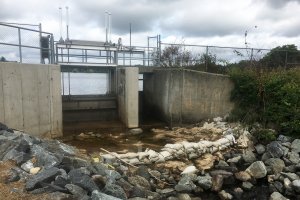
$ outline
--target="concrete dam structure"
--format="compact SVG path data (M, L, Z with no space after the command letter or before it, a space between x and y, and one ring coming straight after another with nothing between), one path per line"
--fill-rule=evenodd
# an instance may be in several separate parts
M110 92L105 95L66 95L62 95L62 81L61 76L64 66L56 65L25 64L8 62L0 62L0 121L15 129L26 131L38 136L49 136L53 138L63 136L63 128L64 121L68 120L75 124L82 120L87 121L97 119L97 123L101 123L101 121L119 120L128 128L135 128L140 126L139 115L152 115L167 123L175 124L186 123L194 123L202 119L225 115L231 111L233 105L230 101L230 93L233 86L231 82L227 76L195 71L179 69L168 69L154 68L146 70L138 67L123 67L117 66L109 69L110 73ZM139 95L139 73L143 73L143 88L142 95ZM143 105L142 112L138 112L141 107L139 104Z

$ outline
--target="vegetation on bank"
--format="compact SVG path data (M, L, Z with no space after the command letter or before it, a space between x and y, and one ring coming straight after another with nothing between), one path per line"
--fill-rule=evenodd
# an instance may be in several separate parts
M259 122L267 128L274 128L281 133L299 136L300 134L300 68L295 68L287 70L280 69L273 69L251 68L244 69L238 68L234 68L230 70L230 76L235 86L232 92L232 99L235 103L235 107L230 118L232 120L238 120L247 123Z
M191 51L186 50L180 46L169 46L162 51L159 64L163 67L182 67L200 71L204 71L214 73L228 74L234 83L235 87L232 93L232 99L235 103L235 107L230 117L231 121L241 121L250 124L257 122L261 123L266 129L261 129L257 131L257 139L266 140L274 139L274 133L266 128L273 128L281 133L300 136L300 52L296 46L292 44L277 47L271 50L261 58L257 58L251 49L248 49L250 53L248 58L235 63L229 63L223 60L218 59L217 56L210 53L199 55L193 55ZM235 55L245 57L240 51L234 50Z

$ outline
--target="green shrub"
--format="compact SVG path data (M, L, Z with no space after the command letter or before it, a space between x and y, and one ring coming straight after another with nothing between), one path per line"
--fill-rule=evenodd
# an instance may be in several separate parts
M300 135L300 69L282 70L264 71L262 70L258 71L254 69L234 69L230 71L230 76L235 86L231 98L235 103L235 107L231 114L230 119L237 120L248 123L259 122L266 126L270 124L275 124L275 128L284 133L289 134Z
M277 136L276 132L270 129L259 129L252 133L256 139L257 139L259 143L266 144L267 144L272 141L276 140Z

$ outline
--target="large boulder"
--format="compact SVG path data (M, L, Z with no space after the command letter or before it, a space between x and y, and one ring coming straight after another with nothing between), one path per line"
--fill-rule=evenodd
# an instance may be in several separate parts
M91 193L95 190L99 190L98 186L96 184L92 179L91 177L83 173L81 170L75 169L76 170L71 170L68 175L71 183L79 186Z
M61 174L61 172L58 168L54 167L48 169L46 169L37 174L33 176L28 180L27 180L25 188L26 188L26 190L30 191L36 188L41 186L40 184L43 182L50 182L55 179L56 176L60 174Z
M281 146L280 142L276 141L275 141L271 142L271 143L267 145L267 151L271 156L275 158L279 158L283 156L284 154L284 149L282 145Z
M297 152L295 153L300 153L300 139L296 139L292 142L291 147L292 151Z
M266 176L267 174L267 170L265 164L261 161L257 161L253 163L246 169L246 173L247 172L253 177L257 179L258 178L262 178Z
M266 159L265 163L268 167L269 165L271 169L273 174L277 174L283 171L283 170L285 166L285 165L284 161L278 158L271 158L267 160Z

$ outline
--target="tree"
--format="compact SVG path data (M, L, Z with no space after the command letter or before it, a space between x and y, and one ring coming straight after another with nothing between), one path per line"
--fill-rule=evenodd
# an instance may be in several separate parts
M0 62L7 62L6 58L2 56L1 55Z
M298 50L296 45L292 44L290 45L285 45L274 48L259 61L263 64L262 65L270 68L285 67L291 67L295 66L296 63L300 63L300 51Z
M162 51L160 58L156 58L159 59L161 59L160 60L159 64L163 67L183 67L191 65L193 58L191 51L185 50L179 45L172 45L167 47ZM159 57L157 54L156 57Z

